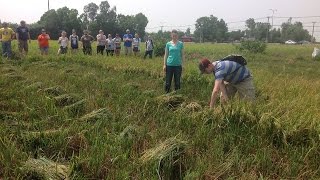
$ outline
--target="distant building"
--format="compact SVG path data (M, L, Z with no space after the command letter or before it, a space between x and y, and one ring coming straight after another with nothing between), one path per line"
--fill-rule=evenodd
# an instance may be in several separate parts
M184 36L181 37L182 42L193 42L194 38L194 37L184 35Z

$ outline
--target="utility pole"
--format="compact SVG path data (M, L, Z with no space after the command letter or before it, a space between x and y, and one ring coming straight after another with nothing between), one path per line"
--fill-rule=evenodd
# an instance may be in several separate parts
M274 17L274 13L277 12L277 9L268 9L272 11L272 21L271 30L273 30ZM273 39L273 35L271 32L270 39L271 43Z
M269 31L269 27L270 21L269 23L270 17L268 15L267 19L268 17L267 28L266 39L266 43L268 43Z
M49 0L48 1L48 12L50 9L50 5Z
M311 40L313 43L314 39L314 31L315 23L317 22L312 22L313 24L312 34L312 38Z

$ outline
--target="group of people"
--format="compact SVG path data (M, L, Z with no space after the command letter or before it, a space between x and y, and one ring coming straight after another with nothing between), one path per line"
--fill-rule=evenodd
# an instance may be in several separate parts
M72 30L72 34L71 34L68 39L66 31L62 31L60 36L58 40L59 48L57 54L67 54L70 43L71 53L76 53L81 46L85 55L92 55L92 44L96 38L97 44L97 54L103 55L105 50L107 55L107 56L120 55L122 40L124 43L124 55L130 55L133 53L136 57L140 51L141 39L137 33L133 36L128 28L122 39L117 33L114 38L109 33L107 37L101 29L95 39L90 33L89 35L89 30L84 30L80 39L75 30ZM8 28L8 23L3 23L3 28L0 29L0 41L2 42L2 46L3 56L11 57L12 53L11 48L11 42L15 37L18 41L19 47L19 51L24 54L28 54L28 42L31 43L30 33L25 21L21 21L19 26L15 33L9 26ZM42 29L40 34L37 39L39 48L42 55L48 55L50 37L47 33L45 29ZM149 54L149 58L152 58L154 46L153 41L150 36L148 36L145 45L145 49L146 49L144 57L145 59Z
M205 74L213 74L215 77L215 81L210 100L210 107L214 107L220 93L220 102L226 102L238 92L240 98L251 101L255 100L255 88L254 88L252 75L247 67L231 60L216 61L212 62L207 59L202 59L199 63L199 70ZM177 30L172 30L171 35L171 41L167 42L165 48L165 53L163 61L163 70L165 73L165 92L170 93L172 79L174 79L174 84L175 90L179 90L181 88L180 81L185 60L184 51L184 46L183 42L179 41ZM67 34L64 30L58 40L60 47L57 54L66 54L68 50L69 42L71 47L71 52L76 52L79 47L79 42L82 42L83 53L90 55L92 54L92 49L91 45L95 38L89 34L89 32L85 30L83 36L79 39L74 29L68 39ZM97 54L103 54L104 50L106 50L107 54L113 56L113 54L119 55L120 53L122 40L117 33L113 39L110 33L107 38L101 29L96 37L97 43ZM14 37L15 33L11 28L9 28L7 23L3 23L3 28L0 29L0 40L2 44L3 55L11 56L11 41ZM133 51L135 55L140 51L140 46L141 40L137 33L133 39L133 37L128 29L123 37L124 45L124 51L125 55L129 55ZM27 53L28 51L28 40L30 44L30 34L25 22L26 21L21 21L19 26L16 31L16 37L19 43L19 51ZM38 37L38 43L42 55L48 54L50 36L49 36L43 28L41 33ZM146 51L144 57L145 58L148 54L151 59L154 46L151 38L149 36L146 42Z

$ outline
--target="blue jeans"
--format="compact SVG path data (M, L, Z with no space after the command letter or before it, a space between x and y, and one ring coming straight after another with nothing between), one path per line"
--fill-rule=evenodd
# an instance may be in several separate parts
M166 76L165 89L166 93L169 93L170 91L172 78L174 77L175 89L176 90L180 89L180 82L182 71L182 66L166 66Z
M2 42L2 54L3 56L7 56L9 59L11 56L11 41L6 41Z

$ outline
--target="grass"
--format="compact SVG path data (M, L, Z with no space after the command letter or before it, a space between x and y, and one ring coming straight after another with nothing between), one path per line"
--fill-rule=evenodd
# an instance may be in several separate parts
M32 41L29 54L21 60L1 60L0 69L0 179L22 179L24 175L23 167L32 159L43 159L60 164L67 164L70 179L216 179L320 179L319 109L320 105L320 86L318 66L320 62L311 59L312 45L299 46L269 45L265 54L244 54L248 61L248 66L254 75L254 80L257 90L257 101L254 105L235 100L231 101L228 105L211 110L207 107L213 84L214 76L200 76L196 65L200 58L207 57L213 60L231 53L239 53L233 45L225 44L185 44L187 61L184 66L182 80L182 89L168 96L164 95L162 64L162 58L158 58L142 60L142 57L109 57L97 55L85 56L80 53L75 55L57 56L57 44L53 41L48 57L41 57L36 46Z

